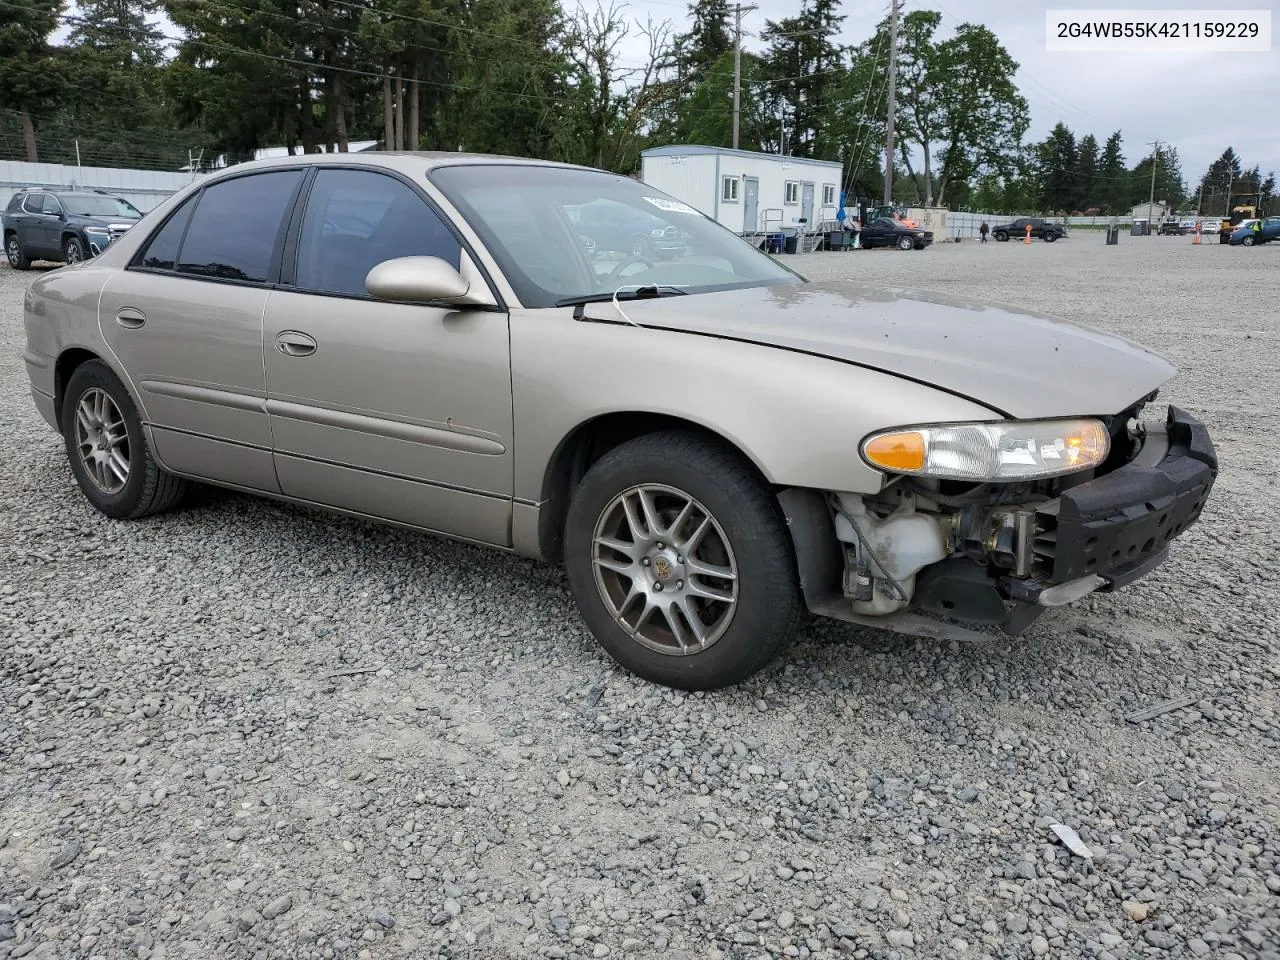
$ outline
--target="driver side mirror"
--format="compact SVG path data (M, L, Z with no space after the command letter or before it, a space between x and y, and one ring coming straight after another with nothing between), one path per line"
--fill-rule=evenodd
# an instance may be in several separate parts
M435 301L460 302L468 295L471 285L456 269L440 258L427 256L408 256L385 261L377 265L366 275L365 286L370 295L381 300L406 303L419 303Z

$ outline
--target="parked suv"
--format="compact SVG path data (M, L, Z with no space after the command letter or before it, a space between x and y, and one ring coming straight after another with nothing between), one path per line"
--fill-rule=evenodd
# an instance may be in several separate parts
M1032 228L1032 236L1047 242L1052 242L1059 238L1066 238L1067 230L1064 224L1053 223L1040 218L1019 218L1009 224L994 227L991 232L995 240L1005 242L1011 238L1020 239L1024 237L1026 232L1026 227L1029 223Z
M577 211L577 229L580 235L594 244L598 251L651 259L673 259L685 254L687 247L687 236L675 226L659 218L619 203L606 200L594 200L584 203Z
M68 191L29 189L18 192L11 198L2 218L5 251L10 265L16 269L27 269L32 260L64 261L73 264L97 256L141 218L142 214L129 202L101 191Z

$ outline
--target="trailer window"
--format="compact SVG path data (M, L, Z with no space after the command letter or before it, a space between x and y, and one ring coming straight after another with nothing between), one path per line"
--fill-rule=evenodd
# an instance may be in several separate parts
M790 205L798 204L799 200L800 185L798 181L786 181L784 187L784 203Z
M739 182L738 178L731 176L726 176L722 178L722 202L737 202L739 198Z
M835 205L836 199L836 195L835 186L830 184L823 185L823 195L822 204L825 206L831 206Z

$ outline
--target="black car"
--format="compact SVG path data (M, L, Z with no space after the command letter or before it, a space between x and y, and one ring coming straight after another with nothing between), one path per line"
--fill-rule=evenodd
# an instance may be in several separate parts
M896 247L902 250L922 250L934 240L932 232L909 226L898 220L884 217L875 219L863 227L860 238L860 245L865 248L884 247Z
M1021 239L1025 238L1027 225L1031 225L1032 229L1031 234L1033 238L1040 239L1046 242L1052 242L1067 236L1067 230L1064 224L1055 223L1039 218L1018 218L1011 223L994 227L991 232L995 240L1006 243L1010 238Z
M143 216L134 206L124 199L99 191L24 189L11 198L2 216L4 246L9 264L16 269L27 269L32 260L63 261L72 264L97 256Z

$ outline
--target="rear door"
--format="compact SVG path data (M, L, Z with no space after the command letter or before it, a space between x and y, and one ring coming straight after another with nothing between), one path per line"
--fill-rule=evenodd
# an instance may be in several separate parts
M23 219L19 226L19 236L27 256L32 258L61 257L60 244L54 239L59 232L57 228L60 224L55 214L46 212L46 199L54 201L50 206L51 210L61 209L54 198L42 193L34 193L27 196L23 204Z
M159 460L172 471L255 490L278 491L272 459L263 362L262 322L269 287L277 274L287 221L303 178L303 170L286 168L219 180L187 200L155 231L128 269L112 273L101 295L99 319L102 333L132 380L146 420L150 423Z
M436 256L459 268L464 252L454 231L413 185L389 173L367 169L325 167L317 171L296 230L296 253L286 257L280 288L270 294L265 313L265 365L277 471L283 493L299 499L496 545L510 545L513 434L508 321L505 309L382 302L370 298L363 284L369 269L386 260L413 255Z

